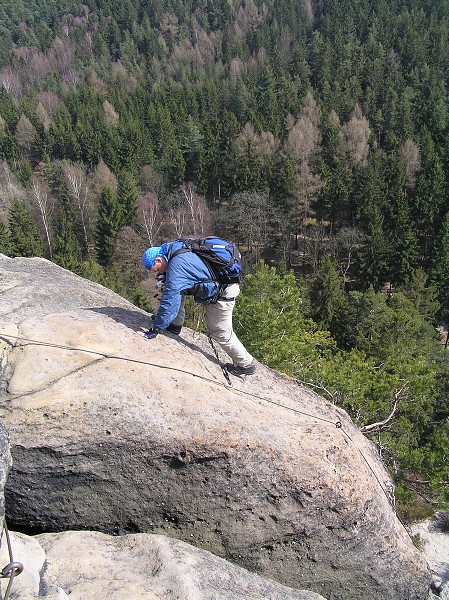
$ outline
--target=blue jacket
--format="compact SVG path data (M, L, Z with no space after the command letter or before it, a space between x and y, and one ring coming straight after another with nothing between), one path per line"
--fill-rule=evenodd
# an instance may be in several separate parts
M190 251L179 254L172 259L171 257L177 250L186 247L181 241L175 241L167 244L168 249L163 256L168 262L163 293L158 311L153 317L154 326L163 330L176 318L180 307L181 299L181 294L198 284L198 287L194 294L195 300L200 303L208 304L214 298L220 285L217 281L212 281L211 273L206 265L197 255Z

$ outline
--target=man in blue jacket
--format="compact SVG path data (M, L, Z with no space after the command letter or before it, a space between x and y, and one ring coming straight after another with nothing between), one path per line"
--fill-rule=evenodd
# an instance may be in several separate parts
M197 303L205 304L206 321L208 333L232 359L232 364L226 365L228 371L236 375L249 375L256 372L256 362L237 337L233 329L232 316L236 298L240 291L239 285L235 283L226 285L221 284L212 278L210 270L200 257L190 251L180 253L176 252L185 247L182 241L178 240L161 246L147 249L142 256L142 262L146 268L157 276L165 276L165 282L159 309L152 317L153 327L142 335L147 338L152 339L163 329L179 334L184 321L184 295L193 295Z

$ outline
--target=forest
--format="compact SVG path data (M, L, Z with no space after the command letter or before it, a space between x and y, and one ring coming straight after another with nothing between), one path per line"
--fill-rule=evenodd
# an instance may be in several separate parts
M152 289L140 258L146 247L183 236L221 235L238 243L244 257L245 276L235 314L236 332L258 360L287 374L344 409L375 444L396 485L394 503L400 518L410 522L449 505L449 357L447 330L449 319L449 119L447 86L449 75L449 0L183 0L27 0L0 0L0 252L11 257L44 257L80 275L111 288L145 310L155 309Z

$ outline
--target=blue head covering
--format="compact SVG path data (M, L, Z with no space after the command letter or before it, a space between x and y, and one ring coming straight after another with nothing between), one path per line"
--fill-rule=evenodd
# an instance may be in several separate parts
M149 270L153 267L155 258L159 256L164 256L168 263L168 259L165 255L169 252L169 243L165 243L158 247L150 247L143 253L142 257L142 261L145 268Z
M162 255L162 247L150 247L143 253L142 258L142 262L146 269L150 270L153 266L156 258L157 257Z

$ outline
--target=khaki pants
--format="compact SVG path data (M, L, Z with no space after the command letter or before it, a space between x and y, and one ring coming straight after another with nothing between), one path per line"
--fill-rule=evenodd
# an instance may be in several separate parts
M206 304L205 307L207 329L211 338L218 343L221 347L231 358L234 366L248 367L254 359L237 337L233 329L232 317L235 304L235 299L240 292L239 284L231 284L225 290L222 296L215 304ZM174 325L183 325L185 316L185 299L183 296L177 318L171 323Z

